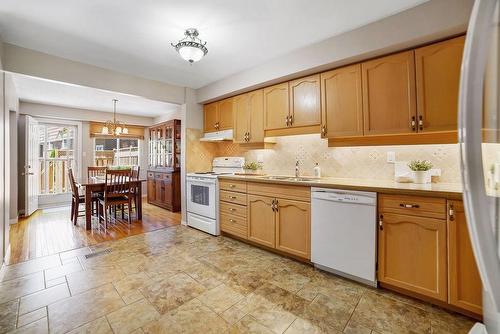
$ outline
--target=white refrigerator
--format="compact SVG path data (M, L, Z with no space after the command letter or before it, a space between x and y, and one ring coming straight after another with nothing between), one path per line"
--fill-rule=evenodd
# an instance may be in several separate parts
M483 285L483 303L484 325L477 323L470 332L494 334L500 333L500 83L500 25L500 0L476 0L467 31L462 67L459 101L459 135L461 159L461 168L464 191L463 196L469 230Z

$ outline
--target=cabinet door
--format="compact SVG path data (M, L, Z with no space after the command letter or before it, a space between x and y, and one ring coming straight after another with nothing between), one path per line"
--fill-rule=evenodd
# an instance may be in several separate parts
M232 129L233 125L233 100L234 99L230 98L218 102L218 130L223 130Z
M164 202L165 194L165 188L163 182L164 181L157 180L155 183L156 198L155 201L156 202L160 204Z
M446 221L440 219L382 213L382 226L379 230L379 242L378 263L379 267L378 276L379 281L385 283L443 301L447 301L447 265L446 256L447 252L446 237Z
M418 121L418 132L438 131L457 130L458 106L458 97L462 57L465 37L464 36L423 47L415 50L416 74L417 101Z
M163 195L162 199L163 203L169 206L170 207L172 207L173 203L173 190L172 181L170 180L166 181L162 181Z
M260 143L264 141L264 99L263 90L261 89L248 93L249 111L249 126L248 124L249 132L249 142L254 143Z
M320 116L320 76L318 75L311 76L291 81L289 83L290 113L291 119L290 125L294 127L316 125L320 124L321 117Z
M262 196L248 195L247 203L248 223L248 239L254 242L273 248L275 247L275 213L272 209L272 202L275 198Z
M363 110L364 122L364 135L398 134L411 133L416 131L416 108L415 91L414 56L413 51L409 51L400 53L362 63ZM415 122L415 127L413 127L413 122Z
M205 105L204 106L204 131L207 132L212 132L217 131L216 127L217 119L217 103L215 102Z
M155 202L156 200L156 187L155 180L153 179L148 179L147 182L147 196L148 202Z
M234 110L233 117L234 115L233 124L234 122L233 131L233 137L235 143L246 143L246 140L245 140L247 132L249 132L248 126L250 121L249 116L249 94L243 94L233 98L233 104Z
M363 130L362 98L361 81L361 64L344 67L327 72L321 74L321 95L322 125L321 129L322 137L327 138L349 136L363 136Z
M289 106L288 87L288 83L283 83L277 85L265 88L263 92L264 96L264 114L265 130L278 129L287 128L287 119L289 115Z
M477 268L468 231L466 219L462 201L448 201L448 208L449 212L448 219L448 246L449 252L448 256L449 270L449 303L456 306L478 314L482 314L482 290L481 279Z
M283 199L277 199L278 203L278 209L276 215L276 249L295 255L299 256L306 259L310 259L310 203Z

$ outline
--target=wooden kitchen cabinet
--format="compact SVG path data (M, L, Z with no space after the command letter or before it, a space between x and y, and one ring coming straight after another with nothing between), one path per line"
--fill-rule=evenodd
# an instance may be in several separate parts
M446 221L440 219L389 213L385 213L382 207L379 218L378 273L378 278L380 282L384 283L442 301L447 301L447 266Z
M332 138L350 136L363 136L363 130L362 90L361 85L361 64L356 64L329 71L321 74L321 136L324 138Z
M212 132L225 130L232 129L233 125L233 98L230 98L204 105L204 132Z
M469 311L479 315L482 314L482 287L481 280L473 252L469 234L463 205L462 201L448 201L448 217L447 221L448 227L448 252L449 303L453 305Z
M263 90L257 90L234 97L234 121L233 119L234 126L234 143L260 143L264 142L264 103Z
M417 131L416 120L415 80L414 63L414 51L408 51L399 53L361 63L362 71L363 107L364 123L364 135L401 134L415 133Z
M422 47L415 50L416 87L417 97L417 110L418 132L449 131L457 131L458 107L458 98L462 56L465 38L466 37L462 36L452 39Z
M275 219L276 221L275 213L273 209L273 204L274 198L270 197L249 194L247 199L248 225L248 239L254 242L271 248L275 248Z
M180 197L180 172L176 171L174 172L170 172L148 171L147 178L147 199L148 203L167 209L174 212L180 211L181 202Z
M292 200L280 199L276 199L277 206L275 223L276 225L276 249L307 259L310 259L310 212L310 203Z
M265 88L263 89L264 101L264 129L266 130L283 129L288 127L289 121L289 89L288 82L287 82Z
M319 125L321 121L320 102L320 75L318 74L294 80L289 82L289 103L290 109L288 127L299 127L315 125Z

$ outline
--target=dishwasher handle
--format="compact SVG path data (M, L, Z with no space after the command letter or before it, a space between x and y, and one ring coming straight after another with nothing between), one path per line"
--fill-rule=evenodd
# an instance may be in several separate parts
M353 204L376 205L376 193L352 192L341 191L329 190L316 190L311 193L312 200L323 200L327 201Z

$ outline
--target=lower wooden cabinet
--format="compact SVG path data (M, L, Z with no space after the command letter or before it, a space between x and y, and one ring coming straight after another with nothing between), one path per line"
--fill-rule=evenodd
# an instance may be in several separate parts
M443 301L447 301L447 284L446 255L447 251L446 240L446 221L440 219L406 215L385 213L381 212L379 219L379 248L378 277L380 282L386 283L430 297Z
M284 199L276 199L276 216L275 220L276 230L276 236L275 240L277 249L303 258L310 259L310 203Z
M168 172L148 171L147 175L147 197L148 203L159 206L174 212L180 211L180 172Z
M264 196L252 195L248 195L247 203L248 213L248 238L249 240L268 247L275 248L275 225L276 221L275 212L273 209L274 198Z
M463 204L461 201L448 201L448 243L449 299L449 303L453 305L477 314L482 314L482 290L481 279L477 267L473 252L467 225Z

